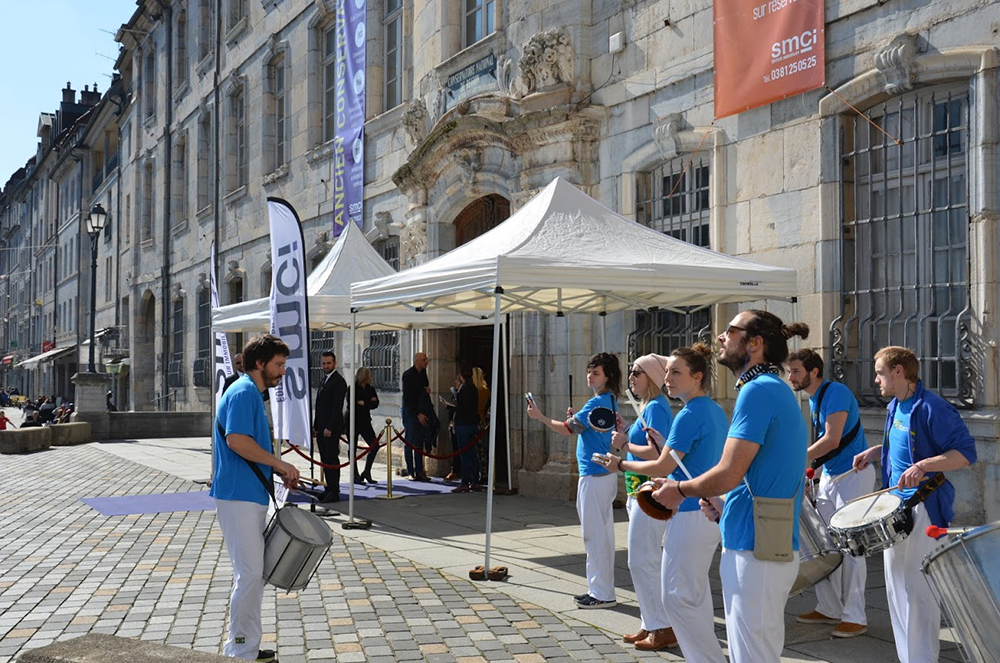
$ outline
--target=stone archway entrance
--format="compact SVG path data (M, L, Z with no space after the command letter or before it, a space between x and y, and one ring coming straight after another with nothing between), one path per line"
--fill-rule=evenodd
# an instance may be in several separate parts
M505 416L507 386L502 384L503 370L495 380L492 371L493 326L460 328L457 333L456 356L456 366L463 363L482 368L491 389L497 389L499 382L496 440L496 486L506 486L508 478L506 459L507 450ZM455 228L456 247L461 245L496 227L510 216L510 201L500 195L492 194L473 201L459 213L454 222ZM508 361L508 357L502 357L500 361Z
M157 409L155 381L156 357L155 347L156 331L155 323L156 311L156 297L147 289L143 294L136 319L133 350L131 354L131 367L133 402L133 410L140 411Z

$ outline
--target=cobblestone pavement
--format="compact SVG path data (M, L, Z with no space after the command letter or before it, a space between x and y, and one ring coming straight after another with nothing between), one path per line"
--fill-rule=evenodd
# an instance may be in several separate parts
M197 484L112 456L93 444L1 458L5 483L0 510L0 662L12 661L19 652L93 631L218 652L224 636L231 571L213 511L204 511L106 517L78 500L82 497L180 492L203 489ZM266 589L264 603L265 646L276 643L282 661L447 661L635 660L640 653L623 649L609 633L428 567L336 535L331 561L324 562L310 588L296 594Z

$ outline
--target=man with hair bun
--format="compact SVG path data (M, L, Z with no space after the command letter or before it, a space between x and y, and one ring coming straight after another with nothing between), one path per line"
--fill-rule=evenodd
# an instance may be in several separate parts
M844 384L823 379L824 363L822 357L812 349L804 349L790 354L787 362L789 383L796 392L803 391L808 393L814 437L806 456L815 468L822 467L815 503L820 516L828 523L835 512L849 502L870 492L874 483L874 472L871 467L857 473L853 471L853 457L867 448L864 431L861 425L858 402L853 394ZM798 623L817 624L837 624L832 633L834 637L847 638L863 634L868 630L864 596L867 573L865 557L845 556L840 567L816 585L817 607L811 612L797 616Z
M738 393L721 460L706 472L690 480L668 480L653 494L666 508L677 508L686 498L701 497L702 510L712 521L719 517L723 550L720 566L730 659L733 663L778 663L784 643L784 608L799 567L798 543L799 513L802 504L808 435L797 399L779 374L789 353L787 341L792 336L808 337L808 327L800 322L786 325L774 314L760 310L748 310L737 314L719 337L718 361L738 377L736 388ZM717 497L727 493L724 505Z
M884 398L890 398L882 443L854 456L853 465L856 470L862 470L881 457L881 487L897 486L897 496L911 503L914 525L910 535L883 552L885 580L891 620L898 658L903 663L931 662L939 660L940 607L921 570L924 556L936 547L937 542L924 534L928 526L948 527L953 516L954 486L943 478L943 473L965 467L977 460L975 441L955 407L938 395L924 388L919 376L919 361L911 349L895 346L881 348L875 355L875 380ZM944 482L923 498L916 493L931 480Z

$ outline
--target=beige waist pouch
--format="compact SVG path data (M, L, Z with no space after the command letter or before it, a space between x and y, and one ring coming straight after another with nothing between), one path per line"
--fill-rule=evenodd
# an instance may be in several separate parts
M755 533L753 554L756 559L764 561L792 562L797 557L792 545L794 523L795 501L789 498L770 498L754 496L753 501L753 517Z

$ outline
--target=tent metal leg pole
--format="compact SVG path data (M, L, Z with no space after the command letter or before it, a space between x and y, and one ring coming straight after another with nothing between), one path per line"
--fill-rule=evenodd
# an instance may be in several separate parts
M501 326L501 338L502 346L501 355L503 363L503 384L505 392L504 406L505 424L506 452L508 483L508 490L513 492L512 479L511 444L510 421L511 391L509 381L509 366L508 343L507 335L509 334L510 317L507 313ZM493 389L496 390L496 384Z
M601 324L601 351L606 353L607 349L607 337L606 322L607 316L603 312L600 314Z
M355 459L357 450L356 439L356 417L357 401L356 386L358 366L356 312L352 310L350 332L351 365L349 389L349 406L348 411L350 419L348 428L349 432L349 455L348 459L349 471L349 498L348 521L342 524L343 529L368 529L372 522L365 520L355 520L354 514L355 500L355 475L356 463Z
M495 384L491 394L488 459L486 520L484 569L490 570L490 553L494 489L495 447L496 441L497 389ZM495 303L493 323L493 330L494 334L492 364L492 375L497 376L499 373L500 337L500 313L502 289L498 286L495 291Z

